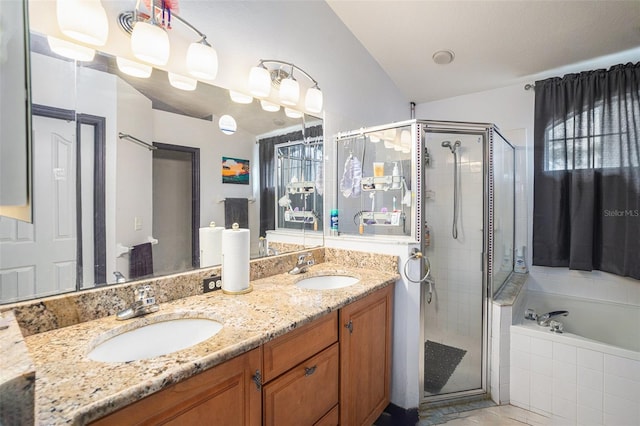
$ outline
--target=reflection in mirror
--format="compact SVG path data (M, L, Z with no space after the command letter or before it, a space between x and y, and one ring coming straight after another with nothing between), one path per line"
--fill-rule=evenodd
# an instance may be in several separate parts
M322 180L323 175L322 138L317 136L314 141L310 140L290 142L275 146L275 156L277 160L276 197L278 201L276 211L276 229L285 229L322 231L322 224L323 196L324 190Z
M61 57L51 51L46 39L47 27L32 26L31 37L31 65L34 112L34 225L1 217L0 304L142 278L180 272L200 266L199 230L214 222L219 226L230 227L237 213L226 211L231 199L245 200L242 215L251 231L251 255L259 255L259 237L276 226L262 230L261 223L274 222L276 208L262 209L262 192L258 190L263 169L274 173L274 163L260 164L256 140L303 130L305 122L314 124L322 135L322 121L313 117L289 118L283 112L264 112L256 99L246 105L233 102L226 89L199 82L195 91L184 92L170 86L165 71L154 68L149 79L136 78L120 73L114 55L97 51L92 62L78 62ZM248 167L248 176L239 183L223 183L223 161L224 157L243 161ZM32 14L40 24L54 2L30 2ZM225 134L219 129L218 118L228 113L236 120L237 128L233 134ZM295 247L310 246L299 229Z

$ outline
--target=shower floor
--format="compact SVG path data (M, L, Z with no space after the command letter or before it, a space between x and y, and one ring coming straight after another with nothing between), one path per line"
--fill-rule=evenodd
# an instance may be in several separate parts
M482 356L481 343L478 339L469 336L449 335L442 335L445 333L432 333L428 340L446 345L466 352L449 378L439 392L435 393L424 390L425 397L481 388L482 384L481 375ZM425 378L425 382L430 381Z

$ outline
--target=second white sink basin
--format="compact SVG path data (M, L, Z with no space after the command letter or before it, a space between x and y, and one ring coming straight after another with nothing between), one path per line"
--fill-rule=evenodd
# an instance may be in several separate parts
M301 279L295 283L299 288L318 290L326 290L342 288L350 286L360 281L360 279L352 276L344 275L320 275Z
M156 357L178 351L187 348L204 341L218 333L222 328L222 324L213 320L201 318L179 318L148 324L114 336L94 347L87 355L91 360L106 362L126 362Z

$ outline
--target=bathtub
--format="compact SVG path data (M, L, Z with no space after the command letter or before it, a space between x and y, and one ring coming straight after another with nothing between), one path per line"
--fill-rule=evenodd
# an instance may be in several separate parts
M636 306L589 300L539 292L525 291L514 304L512 324L510 328L510 400L511 404L548 416L560 419L563 424L590 425L640 425L640 307ZM524 319L524 311L528 308L534 309L540 315L551 311L568 310L569 316L556 318L564 325L564 334L552 333L548 327L539 326L537 322Z

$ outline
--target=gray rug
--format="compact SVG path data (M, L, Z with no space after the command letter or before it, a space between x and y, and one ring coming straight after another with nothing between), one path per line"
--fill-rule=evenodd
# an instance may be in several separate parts
M448 381L467 351L462 349L445 345L427 340L425 344L424 387L424 391L434 394L440 393L441 389L445 386Z

